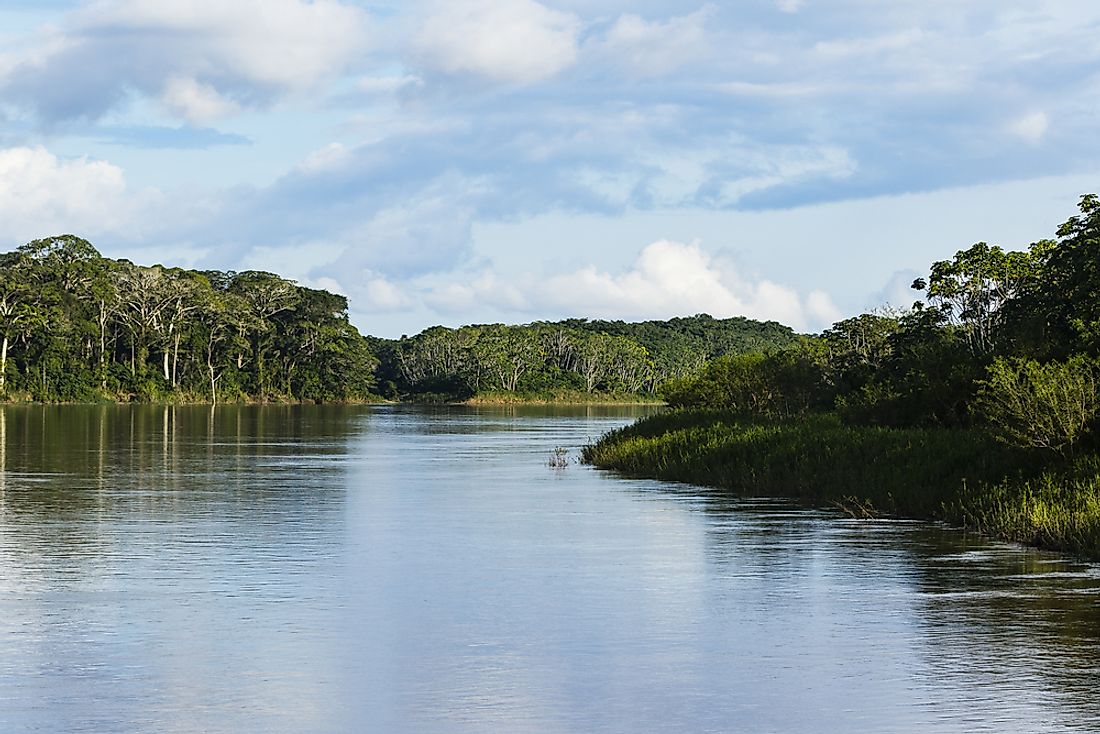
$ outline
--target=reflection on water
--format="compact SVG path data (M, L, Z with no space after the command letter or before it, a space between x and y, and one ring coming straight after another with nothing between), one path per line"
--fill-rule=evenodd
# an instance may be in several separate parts
M619 478L572 463L562 471L546 465L555 446L578 447L632 417L639 409L328 407L0 407L0 731L265 731L278 732L441 731L625 732L700 731L1051 732L1100 730L1100 570L1095 566L1001 545L922 523L850 520L776 501L738 499L693 487Z

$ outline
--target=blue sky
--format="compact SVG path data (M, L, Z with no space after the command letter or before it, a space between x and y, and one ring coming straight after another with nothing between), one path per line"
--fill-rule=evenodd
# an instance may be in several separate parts
M354 323L367 332L393 337L439 323L518 322L573 316L640 319L699 313L774 318L807 331L882 304L909 305L908 283L932 262L982 239L1016 249L1047 235L1073 213L1078 195L1100 190L1100 5L1080 0L745 0L735 3L490 0L363 2L332 0L99 0L8 2L0 6L0 246L7 250L36 237L66 232L87 236L105 255L190 267L269 270L350 296Z

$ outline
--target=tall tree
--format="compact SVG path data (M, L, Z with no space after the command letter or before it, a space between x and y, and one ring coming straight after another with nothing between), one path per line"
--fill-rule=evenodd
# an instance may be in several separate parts
M953 259L934 262L927 283L922 279L914 281L913 287L918 290L927 290L928 300L933 306L942 310L950 322L959 326L969 348L976 355L990 354L996 347L1005 304L1020 294L1032 278L1035 270L1035 263L1029 252L1007 251L980 241L968 249L957 252Z

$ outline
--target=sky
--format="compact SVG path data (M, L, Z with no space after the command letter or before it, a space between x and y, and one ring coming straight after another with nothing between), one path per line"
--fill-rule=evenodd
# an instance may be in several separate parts
M1086 0L758 0L697 4L659 0L468 0L381 2L342 0L4 0L0 5L0 250L53 234L78 233L107 256L200 269L267 270L349 296L352 321L366 333L395 338L430 326L585 317L635 320L701 313L778 320L805 332L883 305L908 307L916 294L907 285L932 263L981 240L1017 250L1047 236L1074 213L1079 195L1100 190L1100 4Z

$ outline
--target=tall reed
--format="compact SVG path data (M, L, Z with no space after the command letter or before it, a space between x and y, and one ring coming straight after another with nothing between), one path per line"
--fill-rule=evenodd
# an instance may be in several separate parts
M1076 467L1050 466L1040 454L1009 448L980 431L951 429L894 429L843 425L833 415L815 415L799 421L775 422L743 419L720 411L675 411L646 418L609 434L583 451L585 462L629 474L731 489L737 493L787 496L813 503L836 504L884 515L949 521L1001 538L1100 557L1100 473L1095 465L1080 461Z

